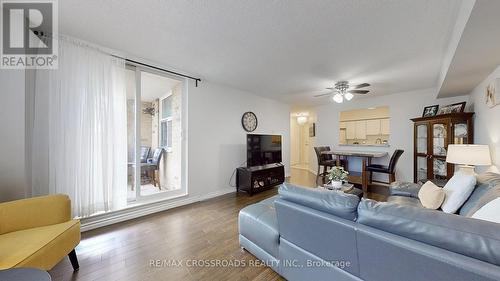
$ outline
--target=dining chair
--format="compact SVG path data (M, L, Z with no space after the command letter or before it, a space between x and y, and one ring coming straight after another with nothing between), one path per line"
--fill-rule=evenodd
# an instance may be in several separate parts
M153 157L148 159L146 163L141 163L141 171L143 171L147 172L149 176L152 180L153 184L155 187L157 182L158 184L159 189L161 189L159 171L159 164L163 155L164 151L164 149L160 147L154 150ZM156 179L155 173L157 173L158 178Z
M324 178L328 173L328 169L336 166L337 164L337 159L332 156L334 155L328 154L323 154L323 152L330 151L332 149L328 146L321 146L319 147L314 147L315 152L317 157L318 165L317 176L316 180L320 177ZM339 159L340 161L340 165L346 169L347 169L347 160L345 159ZM323 173L321 173L321 167L323 167Z
M366 170L369 174L369 183L371 184L373 181L373 173L379 173L388 174L389 178L389 182L381 182L383 183L387 183L389 184L395 181L396 176L395 173L397 163L401 156L404 152L404 150L398 149L393 153L389 162L389 165L386 166L378 164L373 164L367 165Z
M146 163L148 158L149 158L150 153L151 149L151 147L147 146L141 146L140 149L140 162L142 163Z

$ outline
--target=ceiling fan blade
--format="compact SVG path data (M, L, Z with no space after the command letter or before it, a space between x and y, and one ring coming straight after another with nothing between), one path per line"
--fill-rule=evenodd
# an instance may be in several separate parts
M321 97L330 95L333 93L325 93L327 94L322 94L314 95L314 97Z
M357 85L353 85L353 89L358 89L370 86L370 84L368 83L364 83Z
M350 90L346 92L348 92L354 94L366 94L370 91L368 90Z

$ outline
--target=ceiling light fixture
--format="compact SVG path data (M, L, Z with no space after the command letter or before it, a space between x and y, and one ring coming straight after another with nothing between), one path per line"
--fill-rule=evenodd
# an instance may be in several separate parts
M348 101L352 100L355 94L367 94L370 90L358 90L364 88L370 86L370 84L366 83L355 85L350 85L348 81L340 81L335 83L334 87L325 88L332 91L324 94L315 95L314 97L320 97L333 95L333 100L338 103L342 103L344 100Z
M303 124L307 123L308 119L307 116L298 116L297 118L297 122L299 125L303 125Z
M339 93L338 93L333 96L333 100L337 103L342 103L344 99L343 94Z
M297 119L296 119L298 124L301 125L303 125L307 123L308 122L308 118L309 114L308 112L299 112L301 113L293 114Z
M348 101L349 101L355 96L351 93L347 92L348 93L344 94L344 98Z

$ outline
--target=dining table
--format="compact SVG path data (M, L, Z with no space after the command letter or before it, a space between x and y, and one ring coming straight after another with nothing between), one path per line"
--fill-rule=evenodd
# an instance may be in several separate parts
M348 182L361 185L364 194L366 194L369 182L369 177L366 168L369 164L370 165L373 158L380 158L384 157L388 155L388 153L384 151L369 151L347 150L331 150L327 151L323 151L321 154L336 156L337 166L340 166L340 159L343 157L355 157L361 159L361 172L353 171L349 171Z

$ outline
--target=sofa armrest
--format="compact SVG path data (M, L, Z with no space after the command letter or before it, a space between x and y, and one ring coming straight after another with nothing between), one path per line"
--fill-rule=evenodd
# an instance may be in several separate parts
M402 196L409 197L418 198L418 193L422 185L420 184L413 183L407 182L397 182L397 181L392 183L389 189L391 197L392 196Z
M4 203L0 203L0 234L2 234L32 228L57 224L69 221L71 218L71 201L67 195L57 194L59 195L53 195L37 197L13 201Z

